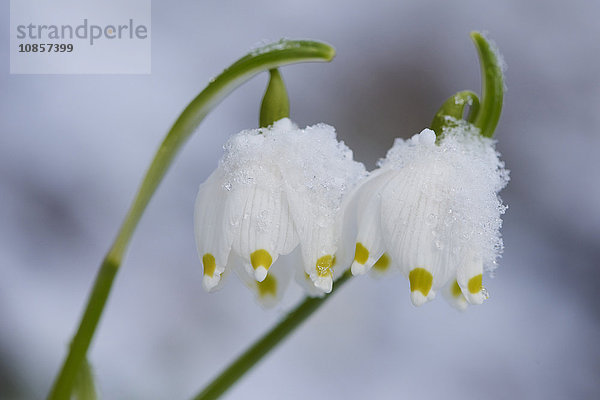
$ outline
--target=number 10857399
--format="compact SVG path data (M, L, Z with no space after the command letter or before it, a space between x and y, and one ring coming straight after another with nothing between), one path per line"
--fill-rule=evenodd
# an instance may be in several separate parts
M73 52L74 48L73 44L69 43L70 44L57 44L49 43L35 44L27 43L25 44L18 44L20 54L21 53L56 53Z

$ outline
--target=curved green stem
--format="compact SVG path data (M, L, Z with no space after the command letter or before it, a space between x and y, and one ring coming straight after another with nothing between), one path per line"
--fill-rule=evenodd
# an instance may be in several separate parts
M499 120L502 109L504 90L504 81L500 57L496 48L478 32L472 32L471 37L477 49L481 68L482 90L482 103L473 91L461 91L447 99L435 115L431 124L431 129L435 131L439 139L445 128L456 126L459 121L464 120L472 124L480 130L480 134L486 137L492 137ZM465 119L464 114L465 105L471 106L469 116Z
M431 124L431 128L435 133L438 138L443 132L444 128L455 125L458 120L464 119L464 110L467 105L470 106L468 121L472 116L477 115L479 108L479 100L476 94L471 91L463 91L457 93L446 100L435 115Z
M488 137L492 137L499 120L502 109L504 90L504 83L502 67L498 52L495 46L488 41L478 32L471 32L471 37L477 49L481 67L482 90L481 97L481 106L479 111L471 122L480 129L481 135Z
M352 277L352 273L348 270L339 278L335 281L333 292L321 298L310 298L308 297L293 310L288 313L286 317L243 353L218 376L207 385L199 394L194 397L194 400L208 400L217 399L252 367L299 326L333 295L342 285Z
M179 150L209 112L222 100L236 88L258 73L289 64L302 62L329 61L336 55L334 49L327 44L311 41L295 41L284 40L259 48L238 60L214 79L185 109L174 124L159 148L148 170L120 229L100 268L78 329L72 341L66 358L50 392L48 398L53 400L70 398L74 382L81 367L109 294L112 284L132 235L147 205Z

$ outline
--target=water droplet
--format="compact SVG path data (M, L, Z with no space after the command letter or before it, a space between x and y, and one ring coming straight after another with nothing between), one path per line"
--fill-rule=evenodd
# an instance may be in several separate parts
M486 288L484 286L481 291L482 295L483 295L484 299L489 299L489 294Z

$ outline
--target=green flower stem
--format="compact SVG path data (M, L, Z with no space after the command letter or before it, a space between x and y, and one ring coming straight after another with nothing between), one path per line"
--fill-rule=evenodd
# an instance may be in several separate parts
M235 383L252 367L299 326L333 295L347 281L353 276L349 270L335 281L333 292L321 298L310 298L308 297L293 310L288 313L286 317L243 353L218 376L205 387L198 395L194 397L194 400L210 400L218 398Z
M271 125L282 118L289 117L289 100L286 88L280 73L277 69L273 69L269 71L270 73L270 79L261 104L259 119L259 127L267 127Z
M503 105L504 85L503 73L497 49L482 35L478 32L471 32L471 37L477 49L481 68L482 89L481 98L481 106L471 122L480 129L482 135L486 137L492 137L499 120Z
M472 32L471 37L477 49L481 70L482 87L481 102L475 93L471 91L461 91L452 96L443 104L435 115L430 128L435 131L439 139L445 128L455 126L459 120L465 120L480 129L480 134L486 137L492 137L499 120L502 109L504 90L504 79L499 55L494 45L478 32ZM463 113L466 105L470 105L470 115L465 119Z
M159 148L145 176L113 244L106 256L100 268L80 324L70 346L68 354L49 394L48 399L57 400L65 400L70 398L74 383L85 358L89 346L108 297L114 279L134 231L146 207L178 151L210 111L235 89L258 73L289 64L304 62L329 61L333 59L336 51L327 44L311 41L291 41L285 40L258 49L241 58L215 78L209 84L185 109L174 124Z

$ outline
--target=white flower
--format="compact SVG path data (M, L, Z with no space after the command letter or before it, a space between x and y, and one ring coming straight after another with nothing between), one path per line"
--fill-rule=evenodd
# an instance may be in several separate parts
M195 228L198 251L204 267L203 285L208 291L216 288L224 271L242 263L243 271L254 280L243 280L257 292L261 301L268 297L277 298L291 276L289 268L271 267L278 257L289 253L300 244L303 272L321 292L330 292L332 288L334 256L338 247L335 223L342 197L366 173L362 164L353 161L351 151L343 143L337 141L334 128L323 123L300 130L288 118L278 121L270 128L243 131L232 137L225 146L225 154L217 169L200 187L195 208Z
M352 262L352 274L365 274L376 262L385 268L391 263L409 279L412 303L418 306L434 298L437 291L444 288L452 304L462 309L468 304L480 304L488 295L481 282L484 268L492 270L503 247L499 231L502 222L500 216L506 211L497 194L507 183L508 175L494 148L494 141L481 137L472 126L463 124L446 132L437 145L434 131L427 129L407 140L397 139L385 158L379 162L380 168L363 181L345 200L342 229L349 233L345 240L344 262Z

